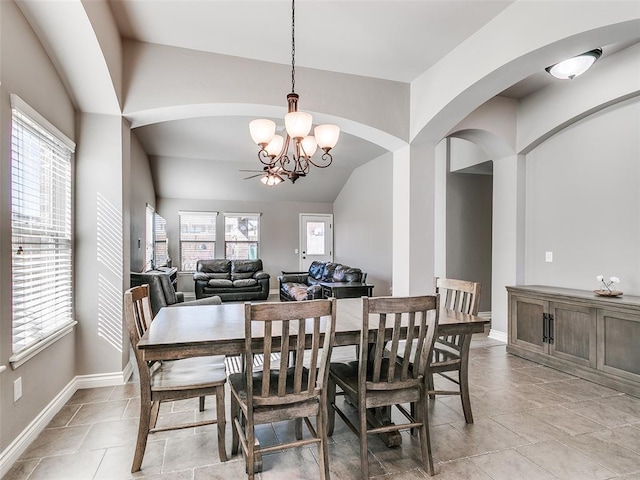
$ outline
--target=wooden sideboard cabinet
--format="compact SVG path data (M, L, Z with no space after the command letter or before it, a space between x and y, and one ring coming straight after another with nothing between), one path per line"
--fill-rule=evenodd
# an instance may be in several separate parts
M624 295L620 297L599 297L590 291L544 286L508 286L508 352L566 372L577 376L640 397L640 297Z

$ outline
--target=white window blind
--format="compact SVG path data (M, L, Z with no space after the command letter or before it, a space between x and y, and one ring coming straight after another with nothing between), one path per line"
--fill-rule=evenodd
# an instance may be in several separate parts
M168 241L166 229L166 220L158 214L154 214L154 263L156 267L161 266L169 266L168 263L170 259L168 251Z
M147 204L145 214L145 264L143 271L151 270L155 267L153 259L154 257L154 219L155 211L153 206Z
M179 211L180 233L180 259L181 271L195 271L196 265L198 259L215 259L216 220L217 216L217 212L189 212Z
M72 154L76 146L18 98L12 95L11 169L12 287L12 349L14 354L34 347L73 323L72 234Z
M256 260L259 256L260 213L224 213L225 225L225 258L236 260Z

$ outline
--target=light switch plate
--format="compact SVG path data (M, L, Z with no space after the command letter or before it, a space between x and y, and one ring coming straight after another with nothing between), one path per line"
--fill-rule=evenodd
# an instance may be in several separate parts
M22 382L21 377L19 377L13 382L14 386L14 402L15 402L21 398L22 394Z
M548 251L546 252L545 253L545 261L549 263L553 262L553 252L549 251Z

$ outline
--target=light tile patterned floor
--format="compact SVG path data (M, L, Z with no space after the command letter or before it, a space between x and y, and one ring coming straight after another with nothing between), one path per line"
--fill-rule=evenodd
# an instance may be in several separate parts
M465 425L458 397L440 397L431 403L431 433L438 480L601 479L614 478L640 480L640 399L635 398L507 354L504 345L479 335L473 342L470 364L470 377L475 424ZM245 478L243 461L238 455L225 463L219 462L214 427L159 433L150 438L141 473L129 474L137 429L138 384L131 382L124 386L79 390L3 479L8 480L122 480L132 478L162 480L205 480ZM376 437L371 438L369 459L371 475L379 478L408 480L429 478L420 468L420 455L417 440L404 431L402 447L388 448ZM315 448L301 448L265 456L262 479L319 479ZM337 417L336 430L330 445L330 468L333 480L360 478L358 440ZM170 422L198 416L196 400L163 405L161 422ZM258 436L263 444L294 436L290 423L261 426ZM209 399L205 416L214 415L214 401ZM228 430L227 450L232 436Z

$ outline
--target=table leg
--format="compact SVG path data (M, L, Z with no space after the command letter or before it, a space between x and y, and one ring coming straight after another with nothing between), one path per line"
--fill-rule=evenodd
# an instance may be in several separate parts
M391 407L381 407L379 408L367 410L367 417L368 423L374 427L378 427L392 424L390 415L391 411ZM399 431L392 431L390 432L384 432L378 434L385 444L389 447L398 446L402 444L402 438Z

